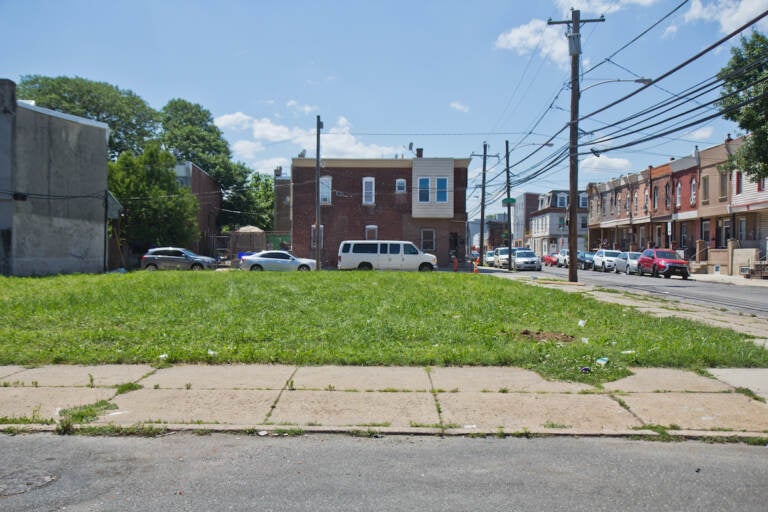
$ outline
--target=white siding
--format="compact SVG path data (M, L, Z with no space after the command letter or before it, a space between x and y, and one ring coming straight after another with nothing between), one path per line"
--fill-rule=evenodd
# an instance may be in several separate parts
M454 160L449 158L422 158L413 160L412 179L413 186L412 199L412 218L453 218L454 214ZM427 203L419 202L418 191L418 178L430 178L430 199ZM437 177L447 177L447 202L437 203Z

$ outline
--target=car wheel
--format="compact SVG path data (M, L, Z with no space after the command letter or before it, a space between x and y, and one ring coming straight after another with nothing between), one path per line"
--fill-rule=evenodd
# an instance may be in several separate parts
M667 273L665 274L663 274L663 276L665 279L669 279L671 278L671 274Z
M656 266L654 265L652 268L651 276L654 277L659 277L658 270Z
M419 271L421 272L432 271L433 269L432 265L428 263L422 263L419 267Z
M310 271L310 270L309 266L305 265L300 265L297 270L300 271Z
M202 265L198 264L194 264L191 266L191 270L196 271L202 270Z
M638 264L636 275L639 276L643 276L643 271L641 266L639 265Z
M252 265L250 268L251 271L263 271L263 268L260 266L262 265L254 264L256 265Z
M360 263L358 267L358 270L362 270L367 271L373 270L373 268L371 264L366 262L362 263Z
M150 264L145 267L145 270L149 271L153 271L157 270L157 266L154 264Z
M625 269L625 273L626 275L630 275L630 269L628 265Z
M681 276L683 280L687 280L689 277L690 276L686 273L683 273L685 274L681 274L683 275Z

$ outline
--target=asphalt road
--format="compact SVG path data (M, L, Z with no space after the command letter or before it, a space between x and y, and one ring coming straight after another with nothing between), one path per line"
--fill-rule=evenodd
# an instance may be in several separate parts
M229 510L290 511L382 510L457 511L696 511L764 511L768 500L768 448L743 445L711 445L695 442L673 443L583 438L499 439L419 437L359 438L344 436L266 437L179 434L156 439L126 438L67 437L43 435L0 436L0 511L206 511Z
M766 287L738 286L728 283L697 281L695 274L687 281L675 276L669 279L651 277L647 275L643 276L596 272L591 270L579 270L577 275L579 282L610 288L620 289L629 292L646 293L666 299L674 300L727 309L744 314L768 318L768 295ZM544 267L539 274L568 279L568 268Z

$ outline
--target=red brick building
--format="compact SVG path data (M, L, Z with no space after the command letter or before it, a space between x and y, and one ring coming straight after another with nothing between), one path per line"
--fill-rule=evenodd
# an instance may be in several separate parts
M356 239L405 240L412 242L424 251L435 254L441 267L448 267L454 252L460 256L466 253L466 194L469 159L437 158L416 158L411 160L401 159L324 159L320 175L320 202L322 243L319 266L323 269L336 267L339 244L344 240ZM298 256L315 258L316 252L312 227L315 223L317 194L315 160L308 158L296 158L292 160L291 178L292 198L290 202L291 212L293 253Z
M216 221L221 208L222 194L219 184L203 170L193 163L189 162L176 164L175 171L179 185L187 187L198 200L199 206L197 218L200 237L194 247L190 247L192 251L211 256L216 256L213 238L220 233Z

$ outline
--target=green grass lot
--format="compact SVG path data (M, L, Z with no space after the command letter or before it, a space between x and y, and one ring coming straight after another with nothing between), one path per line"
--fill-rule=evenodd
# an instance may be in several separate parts
M36 278L0 278L0 364L34 365L53 364L148 363L158 365L178 363L253 363L442 366L469 365L499 365L529 368L548 378L597 383L628 375L628 366L667 367L697 369L712 367L768 367L768 352L750 342L748 336L686 320L646 316L630 308L602 303L585 296L482 275L445 273L349 272L278 273L230 272L170 272L76 275ZM609 359L605 367L595 364L601 356ZM591 374L579 371L590 366Z

